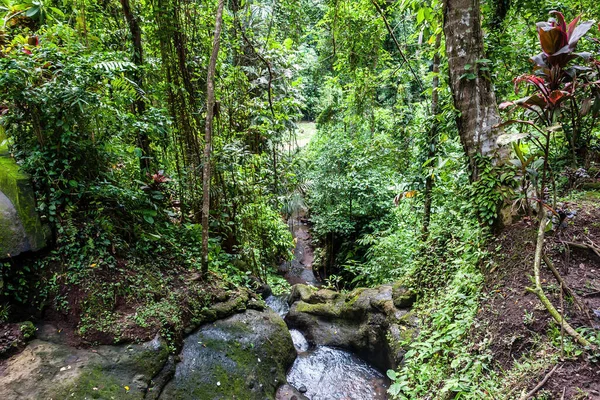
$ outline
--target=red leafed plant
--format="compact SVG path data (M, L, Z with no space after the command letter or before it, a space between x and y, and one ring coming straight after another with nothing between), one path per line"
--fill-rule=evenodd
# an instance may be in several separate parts
M548 127L560 124L575 159L575 154L589 144L590 133L600 112L600 64L591 52L576 52L578 43L594 25L593 21L580 22L580 15L567 24L562 13L551 10L552 17L546 22L540 22L536 24L539 41L542 52L530 58L534 65L533 73L522 75L514 79L515 93L519 92L520 85L525 82L532 90L528 96L512 101L502 103L499 109L505 109L512 106L523 109L534 116L534 121L511 120L507 123L518 122ZM574 65L573 60L580 60L580 65ZM589 114L593 118L586 118ZM597 39L593 41L600 43Z

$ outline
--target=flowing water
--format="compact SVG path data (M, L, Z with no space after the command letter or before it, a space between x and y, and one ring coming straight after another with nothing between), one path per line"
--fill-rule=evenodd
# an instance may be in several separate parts
M298 389L306 389L305 396L312 400L372 400L387 399L387 391L388 387L386 378L378 371L350 352L326 346L317 346L311 350L301 331L291 330L292 338L299 354L287 375L287 382Z
M326 346L311 346L302 333L292 328L290 333L298 355L287 375L287 381L311 400L378 400L387 399L388 379L377 370L352 353L339 349ZM312 264L314 259L309 230L307 224L300 217L290 219L293 233L296 243L293 260L280 265L281 272L285 273L286 280L292 284L301 283L320 287L320 283L313 273ZM287 315L289 308L287 295L271 296L265 299L266 304L283 318Z
M303 334L295 329L291 329L290 333L298 355L287 375L287 382L298 390L305 391L304 395L313 400L376 400L387 399L388 380L378 371L355 355L347 351L326 346L310 346ZM287 296L271 296L266 299L266 303L284 318L289 308L287 301Z

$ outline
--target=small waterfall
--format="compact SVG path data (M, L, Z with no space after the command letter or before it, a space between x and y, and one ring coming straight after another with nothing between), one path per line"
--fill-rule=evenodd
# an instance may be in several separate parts
M271 295L264 300L267 306L277 313L284 319L289 311L289 306L287 300L289 295Z
M318 346L310 351L308 342L299 330L290 330L298 355L287 375L288 383L301 391L305 391L304 395L313 400L351 399L356 400L380 400L387 399L388 380L378 371L350 352L326 346Z
M297 352L300 354L305 352L308 351L309 347L309 343L301 332L295 329L291 329L290 332L292 339L293 342Z

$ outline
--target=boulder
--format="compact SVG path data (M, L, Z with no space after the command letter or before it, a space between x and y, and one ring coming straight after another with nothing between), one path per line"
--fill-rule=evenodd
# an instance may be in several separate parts
M416 334L416 322L410 310L415 298L414 294L400 285L384 285L371 289L360 288L348 293L341 293L325 289L318 289L304 285L294 285L290 297L290 310L286 318L288 325L304 332L308 340L315 344L344 348L352 351L376 367L383 371L397 367L405 354L401 344Z
M42 224L36 211L34 192L28 175L20 171L19 166L9 154L6 146L0 146L0 259L15 256L23 252L40 250L48 244L51 235L48 226ZM4 140L0 136L0 143Z
M38 332L39 339L35 339L20 353L6 360L0 367L0 398L4 400L48 399L84 399L89 398L113 399L129 398L142 400L148 391L152 379L163 367L168 358L169 351L165 343L157 337L153 340L142 344L114 346L100 346L88 349L78 349L70 346L63 342L55 327L45 325Z
M286 372L296 358L296 352L289 332L282 318L272 310L258 311L249 309L244 312L209 324L204 325L185 339L173 379L168 383L160 397L166 399L274 399L278 387L286 382Z

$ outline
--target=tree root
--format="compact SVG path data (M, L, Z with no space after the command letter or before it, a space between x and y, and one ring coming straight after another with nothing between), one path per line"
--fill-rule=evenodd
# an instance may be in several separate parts
M552 375L557 369L560 365L556 364L553 369L545 375L543 379L529 392L522 396L521 396L519 400L526 400L535 395L535 393L543 387Z
M571 336L579 343L583 346L588 347L592 347L591 343L577 332L570 324L563 319L561 315L552 304L544 292L541 283L540 267L543 256L543 252L545 231L548 219L546 213L543 212L538 231L535 255L533 268L534 272L535 288L526 288L526 290L536 295L547 310L558 324Z
M586 249L592 251L596 256L600 258L600 248L597 247L593 245L588 245L583 243L569 242L562 242L568 246L571 246L582 249Z
M588 310L578 299L573 291L566 283L554 265L551 259L543 252L543 260L547 266L551 271L564 292L566 294L572 298L576 306L580 311L584 312L589 322L591 322L591 318L589 314Z

